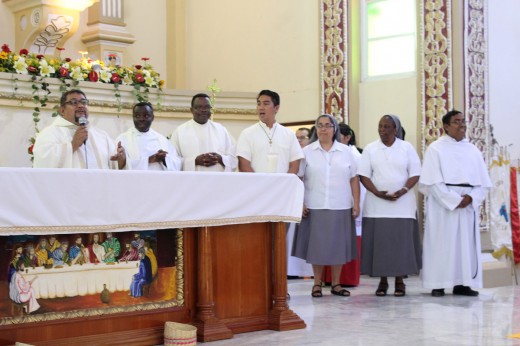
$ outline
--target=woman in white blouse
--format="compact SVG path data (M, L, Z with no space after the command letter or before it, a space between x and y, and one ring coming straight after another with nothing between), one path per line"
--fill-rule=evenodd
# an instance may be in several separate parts
M363 207L361 265L361 273L380 278L380 282L375 294L379 296L386 296L388 288L388 276L395 276L395 288L394 295L398 297L404 296L406 292L403 277L410 274L418 274L422 266L421 251L415 193L411 191L419 179L421 168L419 157L411 144L402 140L403 134L399 118L394 115L385 115L380 119L378 129L380 139L371 143L365 147L359 164L358 171L361 181L367 191Z
M305 157L300 164L299 176L303 179L305 188L303 216L298 232L295 236L292 255L303 259L312 264L314 276L314 285L311 293L312 297L322 297L321 280L324 265L332 265L332 284L331 293L340 296L350 296L350 292L342 288L339 281L342 265L357 258L357 246L354 220L359 213L359 180L356 174L357 166L350 148L339 141L340 135L336 120L331 115L321 115L315 123L316 130L311 139L311 143L303 149Z

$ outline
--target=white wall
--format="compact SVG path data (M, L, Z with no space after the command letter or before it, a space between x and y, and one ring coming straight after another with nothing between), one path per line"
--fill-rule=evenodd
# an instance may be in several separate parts
M15 42L14 21L14 17L11 11L4 3L5 2L0 1L0 46L4 44L8 44L11 49L13 50Z
M357 132L358 146L363 147L375 140L379 139L378 130L378 124L380 119L383 115L390 114L398 115L402 125L406 132L406 136L405 140L411 143L419 153L421 149L418 145L417 133L420 128L419 118L417 112L417 77L408 77L404 78L375 80L360 83L359 88L360 120L359 118L360 127L359 134Z
M494 1L488 0L489 48L489 105L490 121L494 129L494 135L500 145L510 145L511 159L520 159L520 154L520 66L519 62L520 52L520 22L517 15L512 15L520 12L520 0L508 0Z
M319 17L320 9L318 0L218 0L188 0L186 4L186 89L203 90L215 77L222 90L257 92L263 89L270 89L278 92L281 97L281 104L278 120L282 122L305 120L314 120L320 112L320 85L319 80L320 64Z

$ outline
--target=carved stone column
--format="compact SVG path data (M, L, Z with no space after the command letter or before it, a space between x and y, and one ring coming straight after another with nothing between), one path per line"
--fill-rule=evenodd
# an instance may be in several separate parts
M422 131L423 137L423 152L429 144L442 135L442 116L453 107L452 68L451 25L451 0L422 0L421 6L422 65L422 70L419 71L421 79L421 92L423 121L424 127Z
M488 89L489 84L488 71L488 37L487 32L488 28L487 23L487 0L465 0L464 9L464 34L465 100L465 115L468 122L467 134L470 141L478 147L482 152L487 163L491 155L492 145L490 135ZM480 223L481 229L489 229L489 200L487 199L480 211Z
M122 64L123 57L127 46L135 42L134 36L126 30L126 24L124 20L124 2L121 0L99 0L99 2L90 7L88 11L88 16L87 29L82 36L82 40L88 48L89 56L95 59L103 60L108 65L113 64L117 65Z
M347 73L348 69L347 60L347 0L321 0L321 76L322 98L322 112L333 115L340 122L348 122L348 84Z

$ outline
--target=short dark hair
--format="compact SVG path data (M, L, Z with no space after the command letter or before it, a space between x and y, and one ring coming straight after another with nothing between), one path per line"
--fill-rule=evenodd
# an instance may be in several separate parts
M151 103L146 101L142 101L135 104L132 109L132 113L134 112L136 107L141 107L148 106L151 110L153 115L154 110L152 105Z
M191 107L195 106L194 105L194 102L196 98L206 98L211 99L210 96L204 93L199 93L195 95L192 98L191 103Z
M67 102L67 99L68 95L77 93L83 95L84 98L87 99L87 97L85 93L82 90L78 89L72 89L62 93L60 100L60 104L61 106L65 106L65 102Z
M459 114L462 114L462 112L454 109L445 114L442 118L442 123L447 125L448 124L450 123L452 117Z
M275 107L279 105L280 105L280 98L279 94L273 91L265 89L267 90L261 90L257 97L257 102L261 95L269 96L271 99Z
M344 136L351 136L350 141L349 139L348 145L351 145L356 146L356 140L355 133L352 128L348 125L344 123L341 123L337 126L339 126L340 133Z
M306 131L307 133L307 135L310 139L311 131L310 129L305 127L300 127L302 128L298 128L297 131Z

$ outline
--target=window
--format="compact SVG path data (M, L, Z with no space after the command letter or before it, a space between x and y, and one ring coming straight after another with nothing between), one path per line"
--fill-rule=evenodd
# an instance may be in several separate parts
M414 0L365 0L364 12L363 61L363 79L367 79L394 75L415 73L416 69L416 9Z

